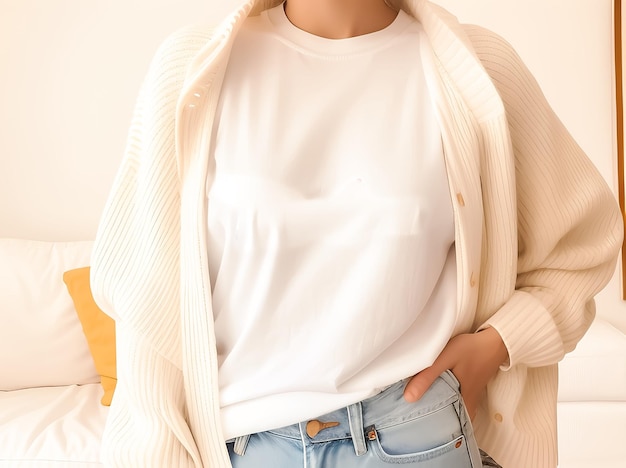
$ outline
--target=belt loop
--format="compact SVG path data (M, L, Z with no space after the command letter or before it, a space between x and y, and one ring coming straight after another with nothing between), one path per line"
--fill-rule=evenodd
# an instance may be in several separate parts
M236 454L240 456L244 456L247 448L250 437L250 435L244 435L236 438L234 442L233 450Z
M362 405L360 402L347 406L348 417L351 434L356 455L359 456L364 455L367 451L367 447L365 441L363 422Z

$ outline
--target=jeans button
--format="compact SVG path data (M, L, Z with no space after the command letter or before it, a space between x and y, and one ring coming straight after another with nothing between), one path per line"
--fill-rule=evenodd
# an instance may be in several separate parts
M307 435L312 438L313 438L322 430L327 428L339 426L340 423L332 421L330 422L322 422L318 420L311 420L307 422L306 429Z

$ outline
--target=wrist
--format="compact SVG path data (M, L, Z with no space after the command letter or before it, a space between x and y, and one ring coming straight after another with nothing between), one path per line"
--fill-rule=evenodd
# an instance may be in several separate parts
M509 360L508 350L500 334L495 328L489 326L477 332L484 341L490 356L498 366L505 365Z

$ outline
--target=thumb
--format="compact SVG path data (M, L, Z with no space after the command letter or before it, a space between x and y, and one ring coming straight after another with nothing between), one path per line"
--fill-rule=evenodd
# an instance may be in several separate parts
M404 399L408 402L414 402L420 399L443 371L439 371L438 366L433 365L423 370L411 378L404 389Z

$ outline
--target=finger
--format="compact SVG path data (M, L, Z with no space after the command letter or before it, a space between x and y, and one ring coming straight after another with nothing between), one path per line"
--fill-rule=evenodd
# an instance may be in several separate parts
M404 389L404 397L407 402L414 402L420 399L443 371L440 372L438 366L434 365L423 370L411 378Z

